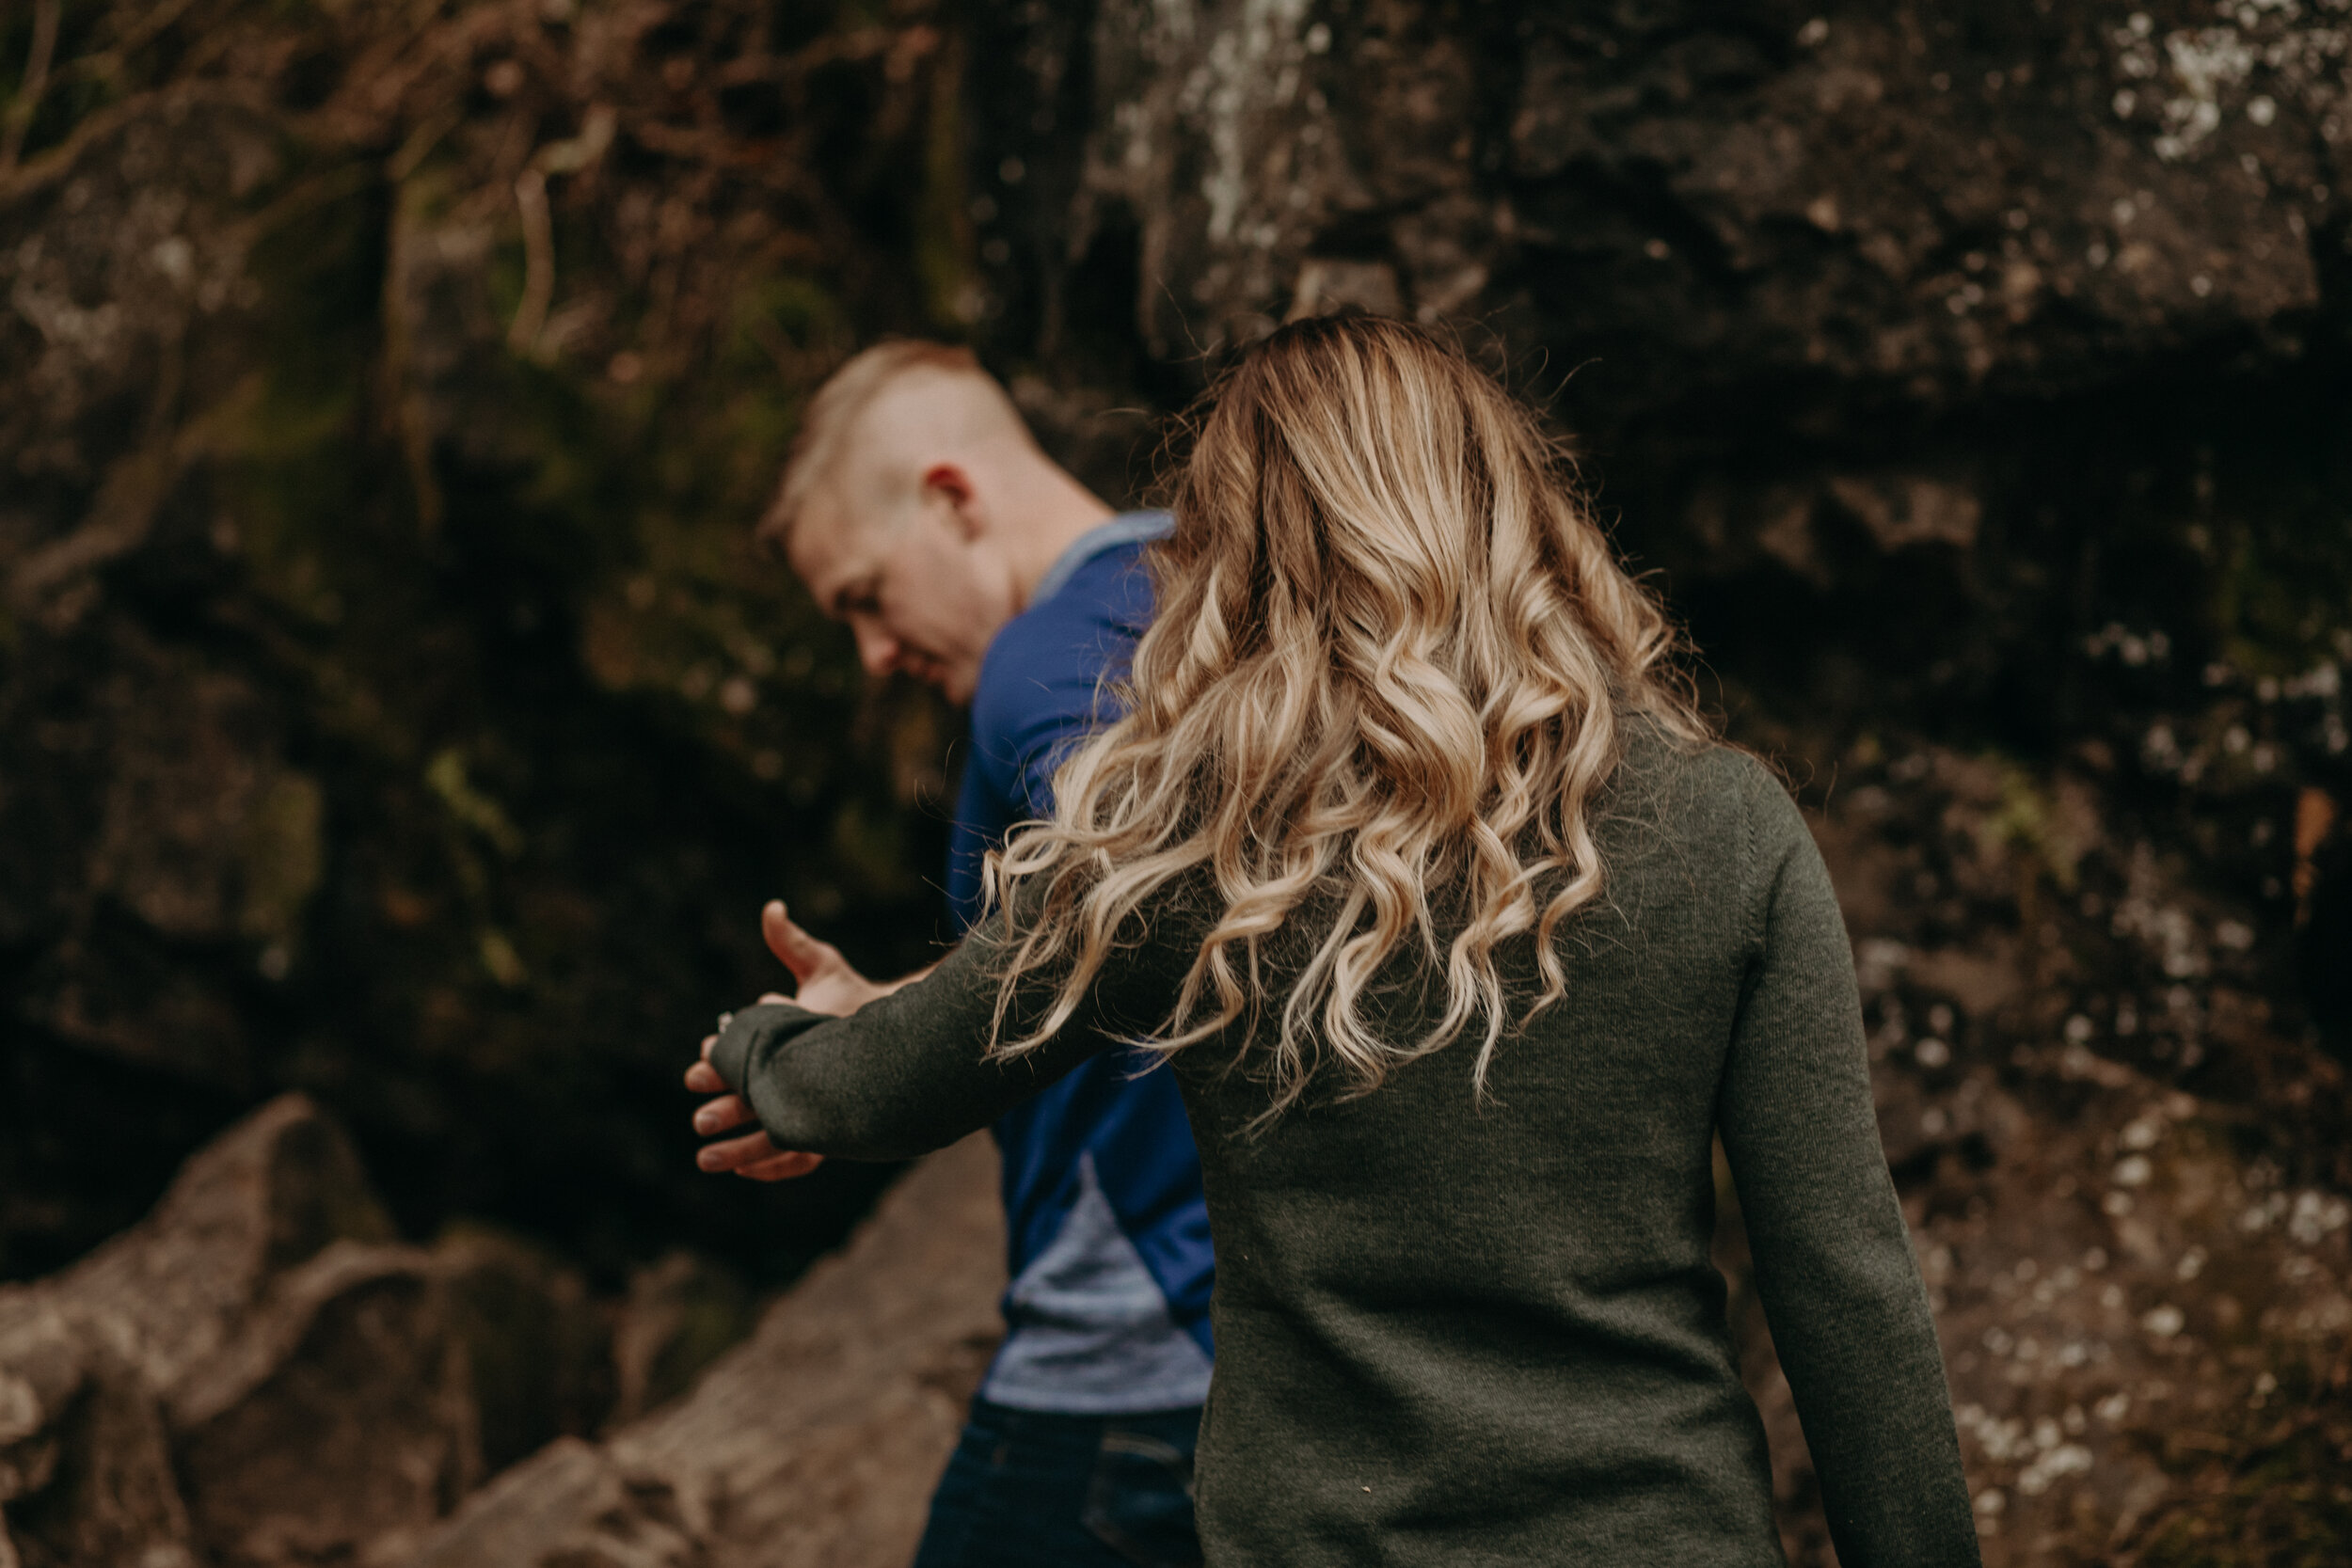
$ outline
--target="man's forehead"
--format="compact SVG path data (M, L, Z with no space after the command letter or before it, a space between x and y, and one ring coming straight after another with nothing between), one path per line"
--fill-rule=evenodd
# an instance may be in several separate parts
M800 510L787 542L787 557L795 571L823 603L833 590L868 570L874 551L873 529L856 527L849 510L827 486L810 495Z

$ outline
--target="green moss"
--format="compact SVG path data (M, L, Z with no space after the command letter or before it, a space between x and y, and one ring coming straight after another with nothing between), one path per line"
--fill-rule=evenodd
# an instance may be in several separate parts
M2058 890L2071 895L2077 889L2080 862L2090 847L2067 828L2055 803L2027 770L2012 764L2003 766L2000 804L1985 822L1983 831L1994 841L2007 847L2026 862L2024 876L2046 874Z
M497 800L470 783L463 752L452 747L437 753L425 768L424 782L457 821L480 835L502 855L512 858L523 852L524 837Z
M2302 1453L2278 1456L2237 1472L2216 1493L2157 1525L2136 1560L2149 1568L2230 1568L2259 1562L2268 1568L2336 1568L2352 1559L2352 1501L2343 1497L2344 1487L2328 1479L2342 1472L2343 1460L2332 1454Z
M247 937L288 942L296 934L303 913L326 875L325 794L317 781L301 773L286 773L270 780L246 820L241 848L243 889L240 927Z
M696 1376L747 1333L755 1319L757 1304L736 1274L700 1255L675 1252L634 1276L616 1351L620 1361L623 1407L616 1416L631 1418L687 1391Z
M548 1252L513 1232L473 1222L447 1227L434 1248L449 1285L453 1325L465 1347L467 1370L480 1421L485 1468L493 1472L530 1454L556 1435L590 1433L610 1409L613 1389L610 1324L588 1294L584 1280Z
M952 39L945 46L951 55L933 74L929 135L924 149L924 190L915 213L914 258L929 314L940 329L959 333L970 320L977 284L973 263L973 237L969 207L960 94L962 74L961 40Z
M492 928L482 931L476 946L485 970L497 984L509 990L522 990L529 984L530 973L510 937L501 930Z
M2343 1368L2331 1354L2311 1359L2293 1352L2270 1367L2277 1385L2265 1398L2245 1411L2231 1436L2227 1462L2199 1458L2181 1477L2182 1500L2151 1524L2136 1560L2151 1568L2217 1568L2259 1562L2273 1568L2330 1568L2352 1560L2352 1409L2344 1402Z
M687 1390L697 1374L743 1337L753 1323L753 1305L747 1292L731 1276L714 1277L707 1287L682 1302L675 1334L651 1370L649 1390L656 1404Z
M2310 449L2237 483L2232 515L2206 533L2217 569L2212 573L2212 612L2225 657L2242 670L2281 676L2295 675L2338 652L2331 641L2352 599L2352 519L2346 515L2344 457L2340 443L2321 438Z

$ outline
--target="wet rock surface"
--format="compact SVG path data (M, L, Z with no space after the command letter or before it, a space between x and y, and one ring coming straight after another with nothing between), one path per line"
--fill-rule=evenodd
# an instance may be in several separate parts
M1105 411L1181 404L1235 346L1295 314L1355 305L1457 333L1568 428L1616 535L1686 618L1733 735L1779 763L1814 816L1854 934L1888 1152L1935 1292L1990 1561L2329 1561L2352 1547L2352 1369L2343 1361L2352 944L2342 804L2352 798L2342 675L2352 651L2352 523L2346 520L2345 14L2332 6L1446 8L1401 3L986 6L973 30L1010 70L976 85L975 220L992 351L1056 389L1027 406L1106 485L1149 467L1147 425ZM1830 1559L1801 1436L1753 1300L1736 1292L1753 1386L1770 1418L1791 1558Z
M1873 763L1849 756L1849 783L1827 796L1817 826L1855 932L1883 1136L1935 1303L1989 1561L2322 1561L2340 1548L2352 1503L2344 1482L2352 1444L2352 1365L2343 1352L2352 1317L2352 1206L2344 1196L2345 1077L2333 1056L2282 1031L2244 906L2163 877L2149 840L2131 836L2083 777L2067 773L2029 810L2019 805L2021 784L1980 757L1927 748ZM1784 1453L1803 1444L1785 1415L1773 1436ZM1989 905L1954 921L1931 916L1954 902ZM2025 819L2042 824L2035 835L2003 831ZM2063 886L2048 859L2062 845Z
M900 1180L842 1253L821 1262L762 1316L753 1336L704 1371L691 1393L595 1445L559 1441L479 1492L406 1560L414 1568L548 1568L581 1562L654 1562L669 1568L747 1568L820 1563L850 1568L892 1568L910 1560L968 1402L1003 1329L994 1305L1004 1284L1002 1215L995 1197L994 1148L982 1134L931 1157Z
M0 1390L7 1406L0 1506L19 1560L26 1563L279 1563L334 1560L381 1534L434 1520L481 1478L466 1345L453 1321L447 1276L431 1253L398 1243L345 1136L304 1100L289 1096L256 1114L194 1158L151 1217L65 1274L38 1285L0 1289Z
M302 1096L285 1096L242 1121L191 1159L153 1214L70 1271L37 1285L0 1287L0 1560L31 1568L213 1563L227 1568L318 1562L489 1564L623 1560L705 1563L901 1562L920 1531L931 1486L1001 1326L1002 1223L985 1139L943 1153L896 1189L852 1243L761 1314L719 1265L682 1252L647 1270L619 1297L596 1297L580 1274L516 1238L469 1226L424 1248L399 1243L344 1132Z
M1988 1559L2001 1562L2335 1562L2352 1539L2352 1372L2343 1361L2352 1164L2352 777L2342 676L2352 657L2344 11L2340 5L1454 8L1379 0L803 8L635 0L290 10L212 0L173 8L38 3L0 17L0 1277L50 1279L0 1291L0 1510L23 1562L393 1560L415 1549L592 1560L758 1561L748 1519L847 1561L900 1550L981 1337L940 1353L932 1383L823 1381L848 1338L778 1354L773 1377L838 1392L823 1419L734 1404L696 1369L850 1224L883 1177L841 1170L767 1193L693 1174L674 1074L713 1008L773 983L750 915L777 892L879 972L930 957L951 718L917 693L864 687L843 643L744 539L807 389L850 348L889 329L972 338L1057 454L1117 500L1139 493L1155 429L1235 346L1293 312L1358 305L1455 330L1570 429L1616 535L1686 618L1733 735L1779 762L1813 815L1854 934L1887 1148L1938 1304ZM1828 1559L1800 1434L1750 1298L1735 1292L1797 1561ZM929 1309L961 1323L988 1286L946 1267ZM373 1408L404 1459L363 1467L349 1423ZM190 1153L262 1105L134 1230Z
M170 9L40 4L0 20L0 1279L59 1268L145 1212L182 1158L244 1111L290 1087L330 1104L360 1142L404 1234L421 1238L459 1212L522 1227L587 1261L606 1288L677 1244L717 1251L757 1279L784 1279L835 1240L881 1179L847 1171L755 1196L693 1172L675 1075L715 1010L775 981L755 927L760 900L780 894L884 973L934 955L939 903L914 867L937 862L946 716L914 692L866 690L850 652L747 538L805 391L855 336L923 321L928 295L899 183L922 187L943 40L921 21L657 4L278 10L217 0Z

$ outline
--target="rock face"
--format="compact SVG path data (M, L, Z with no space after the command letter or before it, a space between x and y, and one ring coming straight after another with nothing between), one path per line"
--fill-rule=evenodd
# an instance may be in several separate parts
M1086 426L1088 412L1181 398L1233 346L1295 312L1353 303L1440 324L1470 341L1576 432L1621 538L1688 618L1728 702L1781 722L1802 714L1832 738L1903 726L2036 758L2095 738L2130 790L2266 796L2265 854L2224 857L2283 935L2296 914L2283 818L2300 784L2342 797L2348 765L2339 676L2351 574L2341 506L2347 276L2339 136L2352 134L2341 33L2327 11L2016 8L1823 13L1677 3L1628 9L1454 9L1412 4L1105 4L986 7L973 27L992 69L974 82L986 341L1058 389L1036 412L1113 483L1131 452Z
M396 1241L344 1135L298 1096L268 1105L193 1160L151 1218L56 1279L0 1291L0 1506L19 1560L28 1564L165 1563L272 1564L332 1560L386 1534L431 1523L480 1479L483 1463L466 1339L453 1289L465 1272Z
M1136 491L1155 415L1192 397L1231 350L1291 313L1356 304L1454 330L1572 431L1616 535L1687 620L1735 736L1783 761L1829 851L1857 944L1888 1149L1935 1286L1989 1556L2012 1562L2344 1559L2352 1373L2342 1361L2352 1140L2352 758L2343 679L2352 655L2344 21L2341 5L1471 8L1382 0L995 0L950 10L667 0L477 0L437 8L34 3L0 26L0 1277L68 1273L1 1297L0 1492L23 1561L272 1560L405 1551L467 1489L518 1460L434 1549L515 1528L531 1551L727 1560L801 1494L721 1435L717 1385L663 1412L749 1298L707 1263L652 1263L682 1243L772 1280L822 1251L881 1176L751 1191L692 1173L674 1073L712 1010L771 982L750 915L778 891L877 971L930 955L948 716L918 696L861 687L843 643L744 542L807 388L850 348L889 329L973 337L1056 451L1118 500ZM822 1497L850 1497L864 1441L913 1497L953 1404L869 1386L905 1431L840 1419L768 1430ZM271 1161L358 1192L310 1110L266 1111L127 1239L187 1151L290 1087L348 1124L386 1197L304 1210ZM1756 1320L1742 1319L1799 1560L1823 1559L1800 1439ZM467 1213L553 1239L590 1278L484 1227L410 1247ZM348 1422L373 1401L405 1463L363 1473ZM540 1451L617 1408L633 1436ZM627 1314L580 1307L633 1275Z
M2344 1196L2344 1075L2335 1060L2284 1031L2253 957L2244 907L2192 883L2179 863L2159 871L2150 846L2113 843L2094 789L2064 772L2045 797L1980 756L1926 747L1855 769L1816 819L1857 943L1882 1130L1936 1307L1989 1562L2094 1561L2125 1548L2157 1560L2292 1550L2325 1560L2345 1537L2337 1481L2352 1434L2352 1366L2343 1349L2352 1319L2352 1206ZM2049 859L2062 843L2083 846L2072 889L2059 886ZM1775 1440L1784 1454L1803 1451L1783 1397Z
M891 1193L848 1251L823 1261L716 1366L712 1357L741 1335L741 1307L681 1256L651 1270L622 1303L592 1301L578 1275L517 1241L476 1228L456 1229L430 1250L398 1243L345 1135L305 1099L289 1095L247 1117L194 1157L151 1216L72 1270L37 1285L0 1288L0 1562L22 1568L254 1568L330 1561L517 1567L547 1562L897 1564L912 1551L937 1475L997 1335L1003 1243L991 1147L981 1138L942 1153Z
M1517 356L1574 341L1610 369L1574 388L1570 407L1665 414L1775 376L1835 399L1902 400L1938 410L1985 396L2110 383L2118 363L2222 338L2286 358L2303 350L2343 259L2335 145L2351 126L2333 8L2124 8L1808 10L1673 3L1639 8L1456 11L1397 0L1230 0L1154 6L1100 2L994 8L975 27L993 68L977 75L984 233L1000 238L998 320L1050 353L1081 351L1094 332L1170 363L1245 341L1301 306L1343 302L1492 324Z
M1295 312L1356 302L1461 331L1579 436L1626 544L1664 580L1732 695L1862 728L1899 721L2043 750L2095 735L2131 758L2157 713L2202 717L2231 699L2280 750L2269 782L2342 790L2346 753L2341 704L2302 679L2339 663L2347 578L2341 498L2346 259L2338 137L2352 134L2341 34L2328 12L2106 7L1814 12L1677 3L1627 9L1453 9L1405 3L1104 4L985 7L974 31L994 69L976 78L975 210L988 285L982 331L1007 364L1037 366L1070 415L1184 396L1230 349ZM1128 451L1094 457L1114 477Z
M973 19L973 213L984 289L979 334L1002 365L1027 372L1031 419L1104 487L1127 485L1152 454L1146 420L1112 412L1180 404L1237 347L1295 314L1356 305L1453 331L1570 429L1607 517L1690 627L1734 736L1779 759L1815 816L1858 945L1888 1150L1935 1288L1990 1560L2323 1560L2352 1549L2341 1468L2352 1449L2352 1376L2336 1347L2346 1310L2351 942L2343 804L2352 799L2343 673L2352 655L2345 155L2352 106L2344 19L2337 6L1458 8L1389 0L984 5ZM1750 1379L1772 1419L1787 1535L1797 1561L1827 1557L1802 1440L1752 1307Z
M708 1369L690 1397L621 1431L602 1446L562 1441L511 1469L474 1497L408 1560L410 1568L555 1568L573 1563L649 1563L670 1568L896 1568L910 1559L970 1396L1003 1329L993 1305L1004 1285L1002 1217L996 1202L993 1145L978 1135L929 1159L890 1192L848 1248L818 1266L766 1315L753 1337Z
M475 4L427 13L368 6L266 13L216 0L174 8L40 3L0 29L0 1277L56 1269L145 1212L182 1158L237 1116L288 1087L310 1092L349 1125L409 1234L463 1212L532 1227L589 1259L607 1285L675 1244L692 1244L779 1279L831 1243L873 1191L848 1174L760 1195L757 1223L694 1173L683 1118L655 1114L713 1012L774 982L755 929L759 901L782 894L878 971L932 956L939 902L916 868L937 863L946 715L913 693L864 690L850 650L748 540L802 395L855 337L927 319L920 219L944 41L917 14L882 26L750 4Z

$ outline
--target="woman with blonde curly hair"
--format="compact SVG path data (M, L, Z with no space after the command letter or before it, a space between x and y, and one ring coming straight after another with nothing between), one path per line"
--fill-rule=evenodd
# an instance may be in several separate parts
M1408 325L1348 315L1292 324L1249 351L1205 402L1174 496L1175 531L1152 558L1158 606L1108 723L1061 765L1053 818L1017 831L990 866L994 912L927 979L837 1021L772 1003L736 1014L689 1084L733 1090L699 1125L761 1128L737 1144L890 1160L946 1146L1102 1050L1176 1073L1200 1149L1219 1273L1212 1318L1218 1356L1197 1465L1199 1528L1210 1563L1778 1563L1763 1427L1740 1383L1710 1247L1718 1132L1740 1193L1761 1292L1847 1568L1979 1560L1937 1341L1877 1133L1850 953L1828 878L1793 802L1756 761L1712 740L1670 666L1674 633L1592 520L1533 416L1454 349Z

